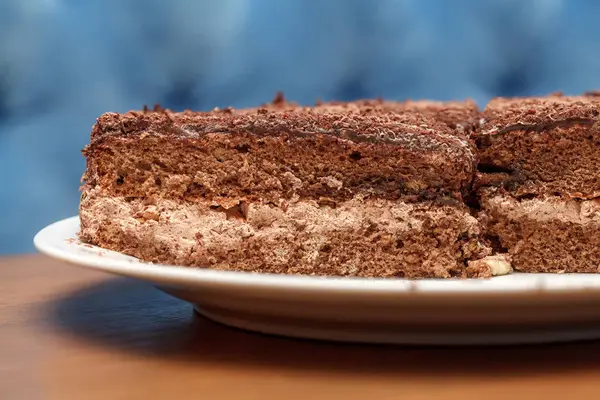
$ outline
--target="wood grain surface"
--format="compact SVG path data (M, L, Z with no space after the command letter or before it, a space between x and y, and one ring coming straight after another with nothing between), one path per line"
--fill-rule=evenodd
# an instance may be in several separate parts
M79 268L36 255L0 258L0 399L213 399L308 399L312 398L433 399L600 399L600 342L537 346L486 348L437 348L336 344L265 336L224 327L197 316L189 305L166 295L147 284Z

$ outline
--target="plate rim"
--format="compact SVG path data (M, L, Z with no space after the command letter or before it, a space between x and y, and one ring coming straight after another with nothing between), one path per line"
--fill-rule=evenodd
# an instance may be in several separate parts
M163 264L153 264L142 262L130 256L86 244L88 248L121 256L124 259L110 259L97 254L81 254L61 248L56 242L61 240L64 244L71 240L73 246L83 246L76 237L79 230L79 216L73 216L54 222L41 229L33 238L34 247L42 254L76 265L115 274L154 282L159 281L168 281L174 284L206 284L220 286L241 286L254 288L318 292L350 292L356 294L404 294L408 293L428 296L451 295L455 296L464 295L472 296L481 295L489 296L500 295L530 295L534 292L547 292L553 295L579 293L596 294L600 295L600 274L526 274L513 273L512 275L535 275L534 284L519 285L501 280L507 276L502 276L485 279L430 279L412 280L401 278L373 278L290 275L216 270L207 268L194 268ZM57 233L68 229L71 233L69 237ZM564 280L563 285L556 285L556 280ZM584 285L577 280L587 280ZM565 285L570 279L576 281ZM555 279L557 275L562 278Z

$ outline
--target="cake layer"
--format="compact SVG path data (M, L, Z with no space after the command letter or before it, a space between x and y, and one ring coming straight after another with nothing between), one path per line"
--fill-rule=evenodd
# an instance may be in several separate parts
M208 267L216 269L270 273L372 277L442 278L469 276L470 272L478 276L489 276L493 271L477 268L472 272L466 267L468 262L490 254L490 250L479 241L479 222L464 208L424 202L415 204L389 200L356 198L339 203L336 208L319 205L316 201L302 200L281 206L263 203L243 203L235 210L216 207L210 202L191 202L166 199L133 199L108 195L100 189L86 186L82 197L80 213L81 225L80 237L85 242L125 253L149 261L188 266Z
M99 186L114 196L135 197L157 196L171 199L208 200L227 207L239 201L278 201L282 199L310 198L328 203L348 200L358 194L387 199L423 200L438 198L460 200L469 190L475 168L474 152L467 139L453 133L451 129L425 117L411 114L394 114L364 109L344 113L299 108L283 111L264 108L253 111L235 112L227 110L208 113L137 112L122 114L108 113L99 118L92 132L91 142L84 151L87 161L86 182L91 186Z
M582 200L574 199L568 200L555 196L540 198L518 200L501 191L491 190L484 190L481 197L482 210L480 219L490 238L495 241L499 251L507 251L511 255L513 268L523 272L569 272L592 273L600 272L600 200Z
M483 184L490 184L503 187L518 197L545 194L559 194L566 197L581 198L591 198L600 196L600 129L598 125L599 105L588 98L582 97L551 96L542 98L494 99L488 104L483 113L484 121L480 131L473 135L478 148L479 170L484 174L482 178Z

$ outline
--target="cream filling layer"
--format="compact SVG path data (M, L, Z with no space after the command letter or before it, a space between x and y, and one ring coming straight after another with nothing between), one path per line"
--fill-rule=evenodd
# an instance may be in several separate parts
M558 221L579 224L600 224L600 200L596 199L588 200L566 200L559 197L555 197L528 199L519 200L507 195L495 195L484 199L484 208L497 214L502 215L511 220L520 220L527 219L541 222Z
M415 237L421 235L428 240L439 234L440 241L452 246L466 237L475 238L480 234L478 221L470 215L467 209L423 203L412 204L399 201L354 199L336 204L336 208L320 205L316 201L303 200L287 204L283 201L280 205L249 203L227 210L209 203L184 202L166 199L146 200L107 196L96 188L86 188L82 197L80 215L84 237L93 237L108 224L140 242L151 243L167 248L176 257L185 257L200 246L204 248L217 248L221 251L233 250L239 247L243 240L252 238L255 242L272 246L272 253L277 254L280 262L289 261L290 243L301 244L306 261L315 260L322 249L335 234L351 231L356 236L379 233L393 237ZM466 258L476 257L487 250L475 239L471 239L464 244L460 254ZM432 246L431 252L441 251Z

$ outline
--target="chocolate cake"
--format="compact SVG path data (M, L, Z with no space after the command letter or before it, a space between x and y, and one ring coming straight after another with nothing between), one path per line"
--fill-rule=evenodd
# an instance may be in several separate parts
M121 114L107 113L99 118L93 129L90 143L84 151L87 162L80 208L81 240L154 262L229 270L294 274L407 278L489 276L498 271L472 262L492 254L480 237L480 225L463 201L469 195L476 166L475 150L465 136L427 115L403 111L391 112L361 104L340 110L338 106L324 104L310 108L291 105L280 98L279 104L248 110L222 110L176 113L160 109Z
M542 98L493 99L483 111L484 121L480 131L473 135L478 148L480 171L476 180L481 207L480 220L497 251L507 251L511 256L514 269L526 272L600 272L600 205L597 198L600 194L600 133L598 123L600 109L597 102L588 97L551 96Z
M274 101L257 108L175 113L161 108L123 114L107 113L98 118L84 152L87 162L80 207L81 240L148 261L213 269L271 273L343 276L427 278L484 277L509 273L513 269L523 272L600 272L600 95L588 93L577 97L558 94L537 98L496 98L481 113L473 102L386 101L378 100L320 103L311 108L287 101L279 94Z

